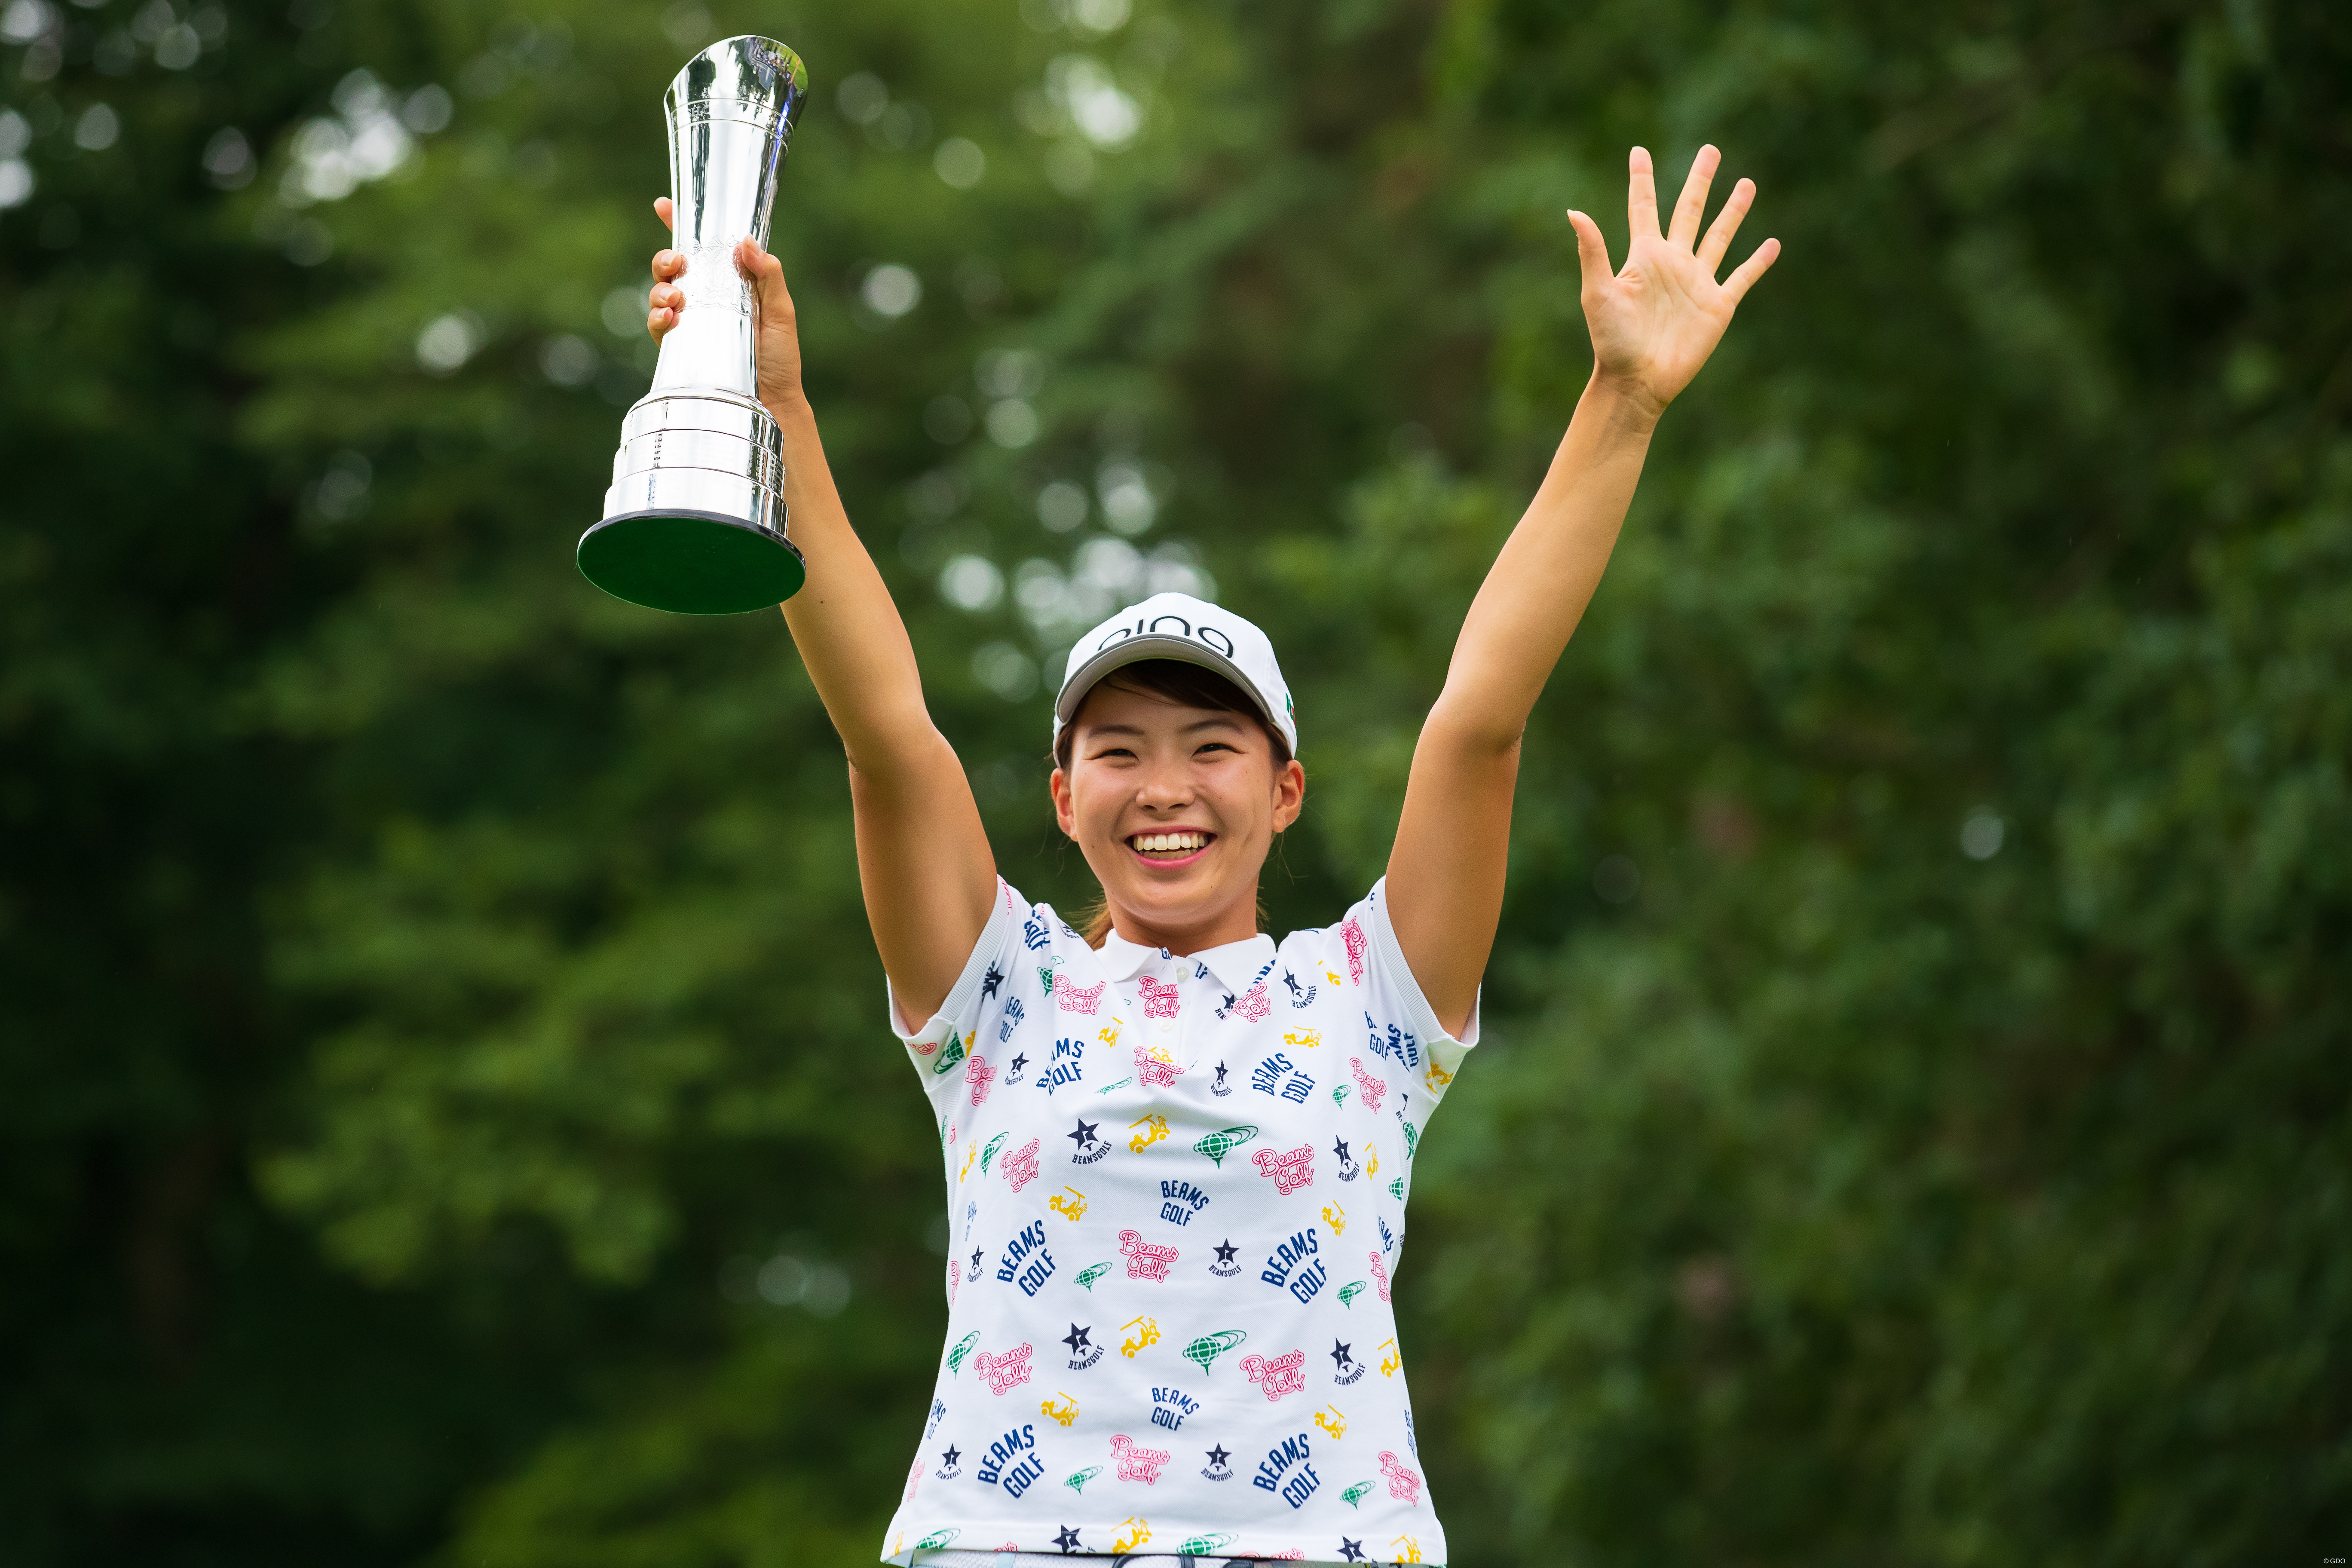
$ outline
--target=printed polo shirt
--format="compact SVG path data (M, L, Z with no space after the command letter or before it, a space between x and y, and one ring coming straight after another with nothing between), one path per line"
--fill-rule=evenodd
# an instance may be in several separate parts
M950 1213L949 1331L919 1449L883 1554L903 1562L931 1551L1280 1557L1327 1562L1444 1562L1444 1539L1422 1472L1392 1310L1413 1161L1424 1126L1476 1037L1446 1035L1402 959L1380 883L1336 927L1255 938L1181 958L1110 937L1097 952L1046 904L1028 905L1001 880L993 914L940 1012L905 1043L932 1105L942 1145Z

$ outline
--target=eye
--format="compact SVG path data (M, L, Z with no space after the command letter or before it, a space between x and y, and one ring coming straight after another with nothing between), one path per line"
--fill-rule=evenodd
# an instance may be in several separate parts
M1231 743L1221 741L1213 741L1203 743L1196 749L1196 755L1206 752L1221 751L1239 754L1239 749Z

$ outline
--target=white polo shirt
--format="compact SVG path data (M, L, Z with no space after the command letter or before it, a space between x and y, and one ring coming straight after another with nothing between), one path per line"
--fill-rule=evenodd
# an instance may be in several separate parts
M921 1447L883 1547L887 1559L923 1561L923 1552L1174 1553L1355 1562L1445 1562L1444 1542L1421 1468L1391 1300L1402 1252L1412 1161L1423 1129L1476 1036L1446 1036L1402 961L1378 883L1337 927L1247 940L1181 958L1109 937L1097 953L1046 905L1029 905L1001 880L995 910L941 1011L905 1043L934 1109L942 1143L950 1222L948 1335Z

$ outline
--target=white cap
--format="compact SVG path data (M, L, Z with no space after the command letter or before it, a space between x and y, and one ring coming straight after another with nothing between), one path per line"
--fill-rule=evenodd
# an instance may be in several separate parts
M1157 595L1114 616L1082 637L1070 652L1055 709L1053 731L1055 742L1094 685L1118 667L1148 659L1165 658L1197 664L1226 678L1250 697L1296 755L1297 742L1292 701L1269 639L1255 625L1234 613L1188 595L1171 592Z

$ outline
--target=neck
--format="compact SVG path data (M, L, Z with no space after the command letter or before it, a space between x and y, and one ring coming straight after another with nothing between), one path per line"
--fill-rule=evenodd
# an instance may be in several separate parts
M1184 956L1247 940L1260 933L1256 917L1257 888L1253 882L1246 898L1236 900L1212 916L1194 921L1168 921L1150 919L1113 901L1109 907L1113 929L1121 939L1139 946L1163 948L1175 956Z

